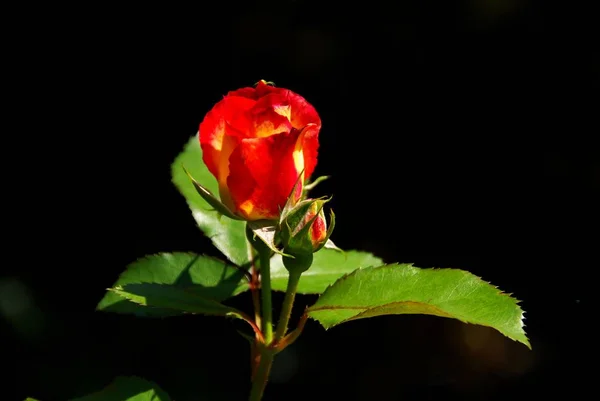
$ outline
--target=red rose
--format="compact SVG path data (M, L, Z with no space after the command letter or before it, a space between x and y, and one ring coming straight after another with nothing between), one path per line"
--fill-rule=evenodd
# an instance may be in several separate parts
M289 90L268 85L265 81L260 81L255 88L249 87L230 92L209 111L200 125L199 134L205 164L218 181L221 201L236 214L247 220L277 219L303 169L302 183L311 176L317 162L318 137L321 121L315 109L304 98ZM296 200L300 199L303 186L298 186L295 196Z

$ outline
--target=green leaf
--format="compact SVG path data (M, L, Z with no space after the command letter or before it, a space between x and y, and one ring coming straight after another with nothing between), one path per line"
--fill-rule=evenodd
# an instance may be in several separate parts
M113 382L103 389L85 396L72 399L71 401L159 401L171 401L170 397L162 389L152 382L136 377L117 377Z
M194 292L200 296L218 302L225 300L248 289L248 285L241 270L225 262L215 258L188 253L178 252L174 253L163 253L144 257L130 264L112 287L123 287L129 284L142 283L169 284L182 288L190 288L193 284ZM114 292L109 291L99 303L96 309L111 312L135 314L141 316L151 316L155 317L176 315L171 309L147 308L126 300Z
M362 267L377 266L383 264L383 261L370 253L358 251L342 251L324 248L314 254L313 264L307 271L302 274L298 287L298 293L307 294L311 294L322 293L329 286L342 276ZM273 289L279 291L285 291L287 286L288 276L288 270L284 267L281 255L274 255L271 261L271 284Z
M165 309L187 313L226 316L238 316L241 314L236 309L226 306L218 302L198 294L200 291L196 291L194 287L179 287L170 285L151 283L138 283L118 286L109 290L134 303L146 307Z
M202 159L202 152L197 134L191 138L171 166L172 181L186 200L194 218L201 230L230 261L239 266L245 265L250 262L249 251L245 234L245 221L234 220L224 216L199 195L195 186L188 176L185 170L205 189L213 194L217 194L219 190L217 181L209 171Z
M531 347L523 329L523 311L519 306L518 301L467 271L455 269L420 269L408 264L392 264L372 268L360 269L338 280L322 294L315 304L308 309L309 316L318 321L326 328L353 320L389 314L425 314L458 319L463 322L486 326L496 329L509 338Z

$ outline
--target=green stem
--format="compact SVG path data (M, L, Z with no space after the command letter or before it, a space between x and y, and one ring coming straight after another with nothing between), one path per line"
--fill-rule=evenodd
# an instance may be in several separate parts
M275 339L278 340L282 339L285 335L287 331L288 325L292 310L298 285L302 272L290 271L287 287L285 295L279 320L277 326L275 335Z
M261 401L268 379L274 357L274 353L270 350L269 350L264 346L260 346L260 359L258 367L253 378L252 387L250 395L249 401Z
M259 349L260 357L259 364L252 380L252 386L249 401L261 401L268 379L274 356L274 352L267 347L273 342L272 298L270 268L270 250L265 247L258 247L260 268L262 307L262 315L261 320L264 339L264 344L259 344Z
M262 328L261 317L259 287L260 289L259 280L259 275L258 268L255 261L255 250L249 239L247 245L248 257L251 262L250 275L250 281L249 283L255 317L255 323L257 326Z
M273 329L272 306L272 296L270 270L270 249L263 247L257 251L259 252L261 287L262 307L262 329L266 346L270 345L273 339ZM261 352L261 361L264 356L264 352Z

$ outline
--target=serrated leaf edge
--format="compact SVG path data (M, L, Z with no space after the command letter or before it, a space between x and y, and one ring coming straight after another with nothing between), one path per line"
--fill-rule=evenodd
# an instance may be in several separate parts
M307 308L306 312L310 318L318 322L327 330L349 321L356 320L356 316L342 321L334 325L326 327L315 318L310 315L311 310L320 310L318 309L312 309L313 307L326 292L332 287L346 280L353 275L357 274L359 271L367 269L379 269L389 267L397 267L404 266L422 270L447 270L465 272L482 282L490 286L498 291L498 295L507 297L514 302L521 314L520 318L521 328L526 326L524 322L525 318L525 312L519 305L522 301L512 296L512 293L507 293L501 290L495 285L468 271L463 269L447 268L422 268L414 266L414 263L393 263L377 266L372 266L355 269L355 270L349 273L345 274L333 283L329 285L321 294L313 306ZM370 309L379 308L393 303L383 304L372 307L366 306L361 313L365 313ZM531 350L531 345L526 333L523 329L523 336L525 340L524 344ZM506 337L517 342L522 342L508 336L500 331L492 327L494 329ZM452 319L456 319L466 324L475 324L473 323L465 322L453 316ZM404 302L409 302L422 303L424 302L410 301L401 301ZM352 309L360 309L363 307L352 307ZM348 307L340 306L340 308L350 309ZM488 327L492 326L481 325Z

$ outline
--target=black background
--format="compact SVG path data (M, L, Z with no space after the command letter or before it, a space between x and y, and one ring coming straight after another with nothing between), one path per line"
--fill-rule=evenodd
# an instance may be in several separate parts
M228 91L266 79L299 93L315 106L323 121L319 162L315 175L333 176L316 189L318 195L331 195L339 223L332 237L341 248L371 251L387 261L412 262L419 267L453 267L471 271L521 299L533 352L492 330L428 316L393 316L354 322L326 332L315 322L309 322L301 339L277 360L265 400L298 399L397 400L470 399L500 400L546 395L577 397L588 392L595 357L591 284L598 266L598 205L600 201L600 152L593 142L598 133L599 59L592 12L584 3L505 0L369 2L279 1L174 5L34 7L7 12L6 89L12 92L5 141L8 183L16 183L4 198L16 204L4 210L8 230L0 289L2 347L6 399L64 400L99 389L119 375L136 375L155 381L176 400L244 400L249 390L249 348L230 320L190 317L166 320L146 320L94 312L96 304L126 265L142 255L164 251L191 251L218 255L197 229L182 197L170 182L170 164L210 108ZM250 300L243 295L233 303L244 308ZM307 295L297 302L314 302Z

